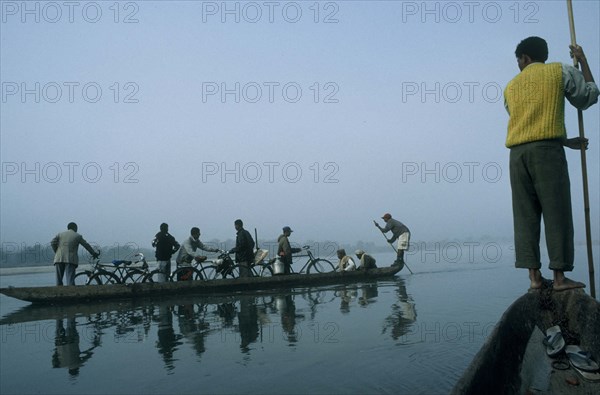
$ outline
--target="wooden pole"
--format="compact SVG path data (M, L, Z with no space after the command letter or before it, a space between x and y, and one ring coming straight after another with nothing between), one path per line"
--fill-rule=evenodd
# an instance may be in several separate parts
M596 299L592 244L589 198L587 169L586 148L583 139L585 138L583 118L583 111L578 109L578 117L579 135L582 140L580 149L581 157L582 174L585 223L587 252L590 282L590 295ZM572 0L567 0L567 4L571 41L571 46L576 46L576 39L572 4ZM574 57L573 62L575 67L579 66L577 59Z

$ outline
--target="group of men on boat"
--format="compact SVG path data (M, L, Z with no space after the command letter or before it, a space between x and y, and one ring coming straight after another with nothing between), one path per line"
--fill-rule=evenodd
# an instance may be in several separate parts
M505 105L509 118L505 146L510 149L510 180L512 196L516 267L528 269L531 289L540 289L546 283L541 273L540 242L540 224L543 216L550 268L554 274L553 289L558 291L585 287L585 284L566 278L564 272L573 271L574 255L574 237L569 176L564 147L575 149L587 149L588 140L582 137L567 138L564 113L565 98L575 107L584 110L597 102L600 91L595 83L583 49L577 45L570 45L571 55L581 67L581 71L573 66L557 63L548 63L548 45L541 37L529 37L519 42L515 52L520 73L509 82L504 93ZM199 240L200 232L197 227L192 228L190 237L180 246L168 232L168 224L162 224L153 244L156 248L159 266L167 275L170 271L170 257L179 250L177 265L190 264L192 260L204 259L198 250L216 251ZM78 233L76 224L70 223L67 231L56 236L52 242L56 255L55 260L58 285L62 285L65 273L68 285L72 283L77 262L77 249L80 244L93 255L97 254ZM243 228L243 222L239 219L234 222L237 233L235 247L228 252L236 254L236 260L244 270L242 276L248 276L248 267L254 259L254 241L249 232ZM375 221L375 225L382 233L393 232L388 242L398 241L396 265L404 266L404 252L409 247L410 233L407 227L387 213L382 218L386 224L383 228ZM279 239L278 254L284 263L288 274L293 254L298 250L291 247L288 239L292 231L287 225ZM351 270L358 266L342 249L338 253L340 270ZM362 262L370 260L364 258L365 252L357 253Z
M169 227L167 223L161 223L159 231L152 241L159 270L161 274L158 279L159 282L167 281L171 274L171 257L177 253L176 261L177 267L191 266L193 261L200 263L208 259L201 251L212 252L222 252L217 248L206 245L200 240L201 233L199 227L191 227L190 236L180 245L169 232ZM54 262L56 270L56 285L74 285L75 272L78 265L78 251L80 244L95 258L99 257L99 252L95 251L85 239L77 232L78 226L73 221L67 225L67 230L56 235L50 243L55 253ZM245 229L241 218L234 221L236 231L236 242L235 247L226 252L235 255L235 261L240 266L240 277L250 277L250 267L255 259L255 243L250 233ZM404 267L404 251L409 248L410 236L410 230L401 222L392 218L391 214L387 213L381 217L386 224L383 228L374 220L375 226L384 234L391 231L392 237L386 240L391 244L398 240L397 257L393 264ZM337 254L339 260L337 271L368 270L377 267L375 258L359 249L355 251L357 262L351 256L347 255L345 249L338 249ZM277 255L285 267L283 274L290 274L293 256L302 249L292 247L289 240L292 230L288 225L282 228L282 233L278 238L278 248Z

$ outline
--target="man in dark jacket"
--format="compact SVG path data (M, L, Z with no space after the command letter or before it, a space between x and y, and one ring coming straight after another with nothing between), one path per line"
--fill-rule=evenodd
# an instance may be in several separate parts
M278 255L284 264L284 274L290 274L291 270L292 260L292 254L296 253L301 251L301 248L292 248L288 239L292 232L293 232L289 226L285 226L283 229L283 234L278 237Z
M151 245L156 248L155 256L158 263L158 268L161 272L161 274L158 278L158 282L166 282L171 272L171 257L180 247L179 243L175 239L168 231L168 224L162 223L160 226L160 232L157 233Z
M240 277L249 277L249 268L254 260L254 248L255 244L253 239L249 232L243 228L243 221L240 219L236 219L234 223L235 228L237 232L236 237L236 247L230 250L229 254L235 253L235 260L240 266Z

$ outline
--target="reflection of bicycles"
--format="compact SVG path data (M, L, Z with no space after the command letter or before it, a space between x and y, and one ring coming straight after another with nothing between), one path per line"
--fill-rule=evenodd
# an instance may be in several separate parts
M240 271L241 267L239 264L235 264L227 252L221 251L221 253L213 263L212 265L208 265L203 267L200 272L201 279L210 280L221 278L236 278L240 277ZM260 249L256 252L254 263L253 261L248 269L251 277L269 277L273 275L273 271L271 265L264 260L269 251Z
M310 246L302 246L302 249L306 250L306 255L296 255L295 258L304 257L308 257L307 261L301 269L297 272L294 271L293 266L290 266L290 270L291 274L296 273L304 274L319 273L327 273L336 271L336 266L327 259L319 258L315 258L315 257L310 250ZM276 261L273 258L271 261L272 262Z
M148 266L143 253L136 253L136 261L124 260L113 260L111 264L101 264L99 257L90 257L90 263L93 267L92 271L86 270L75 275L75 285L92 285L115 284L123 283L124 284L141 283L146 279L149 273Z

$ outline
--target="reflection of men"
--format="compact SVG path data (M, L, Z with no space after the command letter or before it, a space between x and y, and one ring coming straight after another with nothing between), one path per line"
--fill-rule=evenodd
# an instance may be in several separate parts
M249 277L249 266L254 260L254 246L255 244L249 232L243 228L243 221L240 219L236 219L234 223L235 228L237 232L236 235L236 246L228 252L231 254L235 252L235 261L240 265L240 277Z
M198 227L193 227L190 232L191 236L184 241L179 251L176 261L178 267L190 267L193 260L198 262L202 262L208 258L202 255L201 254L200 250L211 252L219 252L217 248L208 247L201 242L199 238L201 234Z
M171 311L169 306L159 305L159 312L158 329L157 333L158 337L156 344L159 354L161 355L167 370L174 370L174 352L181 343L179 341L181 336L175 334L173 327L173 320Z
M156 248L155 256L158 264L158 269L161 273L156 280L159 282L165 282L170 275L171 271L171 257L180 247L179 243L175 239L168 231L168 224L162 223L160 226L160 232L157 233L151 245Z
M355 250L355 254L359 260L358 270L367 270L376 268L376 261L371 255L367 254L362 250Z
M374 221L375 226L383 233L392 232L392 238L386 240L391 244L396 240L398 240L397 254L397 258L393 265L404 266L404 252L409 248L410 236L410 230L401 222L392 218L391 214L385 213L382 218L386 224L385 228L381 228L378 223Z
M564 97L578 109L585 109L597 102L600 92L594 81L585 56L581 47L570 47L572 55L581 64L583 73L571 66L554 63L544 64L548 57L548 49L546 41L538 37L529 37L519 43L515 52L520 72L507 86L505 93L506 108L510 115L506 143L510 151L510 177L512 193L516 267L528 269L532 288L542 288L543 280L540 270L540 223L543 215L550 268L554 273L554 290L560 290L584 287L583 283L573 281L564 276L564 271L572 271L574 258L573 227L569 174L563 146L579 150L582 143L579 138L567 139L564 121Z
M241 336L241 343L240 347L244 353L249 351L249 344L255 342L258 337L259 332L258 321L258 312L254 298L247 296L240 296L240 309L238 315L240 338Z
M288 225L283 228L283 234L279 236L278 241L278 255L281 259L284 264L284 274L290 274L291 270L292 260L292 254L302 251L300 248L292 248L289 241L289 237L293 231L291 229Z
M391 306L392 312L384 321L384 327L383 332L387 332L387 329L391 329L390 333L393 339L396 340L412 332L409 329L412 324L416 321L417 315L414 301L409 297L403 280L398 280L398 288L396 291L397 297L397 301Z
M294 343L298 341L298 334L295 327L296 323L296 310L295 303L291 295L287 295L283 296L276 296L276 306L280 313L281 317L281 323L283 331L287 335L287 339L290 343Z
M346 253L345 249L340 249L338 250L337 251L337 257L339 258L338 269L339 272L349 271L353 271L356 270L356 265L354 261L351 256L346 255Z
M67 326L65 330L62 319L56 320L56 326L55 349L52 359L53 368L67 368L70 376L77 376L79 373L79 369L92 354L89 350L82 354L86 354L83 358L79 344L80 340L79 335L76 329L76 322L74 317L67 318Z
M56 285L63 286L63 276L65 278L67 285L74 285L75 272L78 265L78 249L81 244L95 259L99 255L85 240L81 235L77 233L78 228L76 223L72 222L67 225L67 231L59 233L51 240L51 247L55 253L54 262L56 270Z

